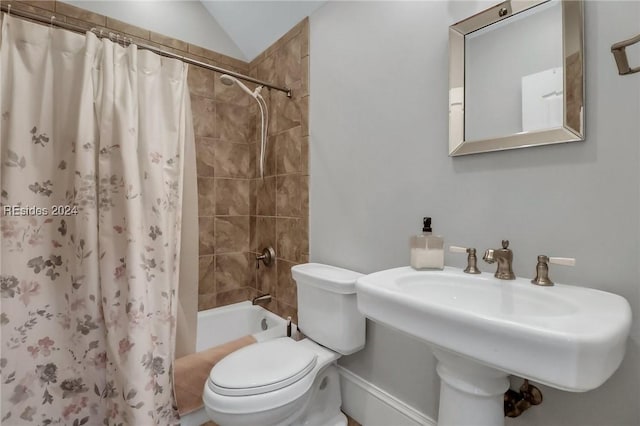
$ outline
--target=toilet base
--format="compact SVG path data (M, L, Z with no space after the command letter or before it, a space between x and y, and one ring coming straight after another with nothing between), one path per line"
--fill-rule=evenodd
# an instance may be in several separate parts
M341 395L338 370L333 362L321 372L317 376L313 386L313 393L310 398L308 403L304 408L302 414L286 426L347 426L347 421L346 416L340 411L341 407Z

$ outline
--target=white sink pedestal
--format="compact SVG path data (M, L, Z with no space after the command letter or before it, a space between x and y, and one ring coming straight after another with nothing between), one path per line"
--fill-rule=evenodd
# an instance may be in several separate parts
M504 426L504 394L510 386L507 373L474 362L444 350L433 348L433 353L438 361L437 371L441 380L438 419L438 426Z

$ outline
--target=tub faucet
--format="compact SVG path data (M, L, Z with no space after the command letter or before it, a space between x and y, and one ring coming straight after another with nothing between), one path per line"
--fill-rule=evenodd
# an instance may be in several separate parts
M272 298L273 297L269 294L265 294L265 295L255 297L252 299L252 303L253 305L257 305L262 302L270 302Z
M497 270L494 276L499 279L507 280L511 280L515 279L515 275L512 269L513 254L512 250L508 248L509 244L509 240L502 240L502 249L489 249L484 252L483 260L490 264L497 262Z

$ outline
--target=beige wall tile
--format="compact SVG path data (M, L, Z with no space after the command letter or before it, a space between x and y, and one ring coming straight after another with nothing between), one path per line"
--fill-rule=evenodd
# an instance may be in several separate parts
M300 103L295 101L297 94L300 89L300 84L299 82L291 87L295 97L289 99L284 93L280 92L274 93L273 96L275 113L274 128L275 133L279 133L297 126L301 125L301 118Z
M199 256L199 278L198 291L200 295L212 293L216 293L215 280L215 270L214 255L210 255L206 256Z
M248 285L254 289L257 289L257 273L258 269L256 267L256 253L250 251L245 253L247 261L247 273L248 279L249 284Z
M301 186L301 176L297 174L293 175L284 175L276 177L276 216L299 217L301 213L301 197L302 193Z
M216 105L215 100L191 94L191 97L194 132L196 137L219 138L219 126L216 125Z
M59 13L67 16L85 21L95 25L106 27L106 17L71 5L63 2L57 1L55 4L55 9L56 13Z
M258 160L257 156L258 144L254 143L249 144L249 165L247 177L249 178L253 178L257 177L257 160Z
M297 290L295 282L291 275L291 267L295 264L279 259L277 261L277 280L276 297L279 302L294 306L297 304Z
M218 61L220 61L222 55L218 53L196 45L189 44L187 51L199 56Z
M111 29L117 32L141 38L146 40L150 40L150 31L127 23L110 17L106 17L106 24L107 28Z
M198 137L195 141L196 145L196 159L197 175L201 177L213 177L215 172L214 165L215 165L214 148L216 141L215 139Z
M256 218L256 251L261 252L266 247L272 246L275 249L277 245L276 242L276 217L271 217L260 216ZM278 256L277 252L275 256Z
M214 178L202 177L198 177L197 181L198 189L198 214L200 217L211 216L215 216L216 206L216 201L215 182Z
M200 311L214 308L217 306L216 293L208 293L210 294L206 294L200 295L198 297L198 310Z
M249 142L248 138L249 132L248 112L246 107L223 102L216 102L216 113L217 125L219 128L219 134L221 139L230 142L248 143Z
M185 52L188 50L188 43L180 40L174 39L158 33L150 31L150 40L152 41L171 48ZM191 66L190 70L196 67L195 66Z
M102 30L106 35L110 31L108 28L93 24L93 23L88 22L74 18L70 17L66 17L65 21L70 24L75 25L86 30L88 30L95 29L99 31Z
M276 265L272 264L271 266L267 267L261 265L257 272L257 278L256 287L258 291L263 294L271 294L275 298L276 285L277 279L277 274ZM275 307L275 304L271 305Z
M257 220L257 216L253 215L249 217L249 252L253 253L257 253L257 224L256 226Z
M30 2L11 0L6 0L1 2L4 6L11 6L11 11L23 11L37 15L43 17L50 19L53 11L49 8L43 8L44 5L36 1ZM61 22L66 22L67 17L59 13L55 13L56 19ZM88 26L92 24L86 24Z
M235 289L231 290L217 293L217 306L223 306L244 301L249 299L250 292L249 294L250 287L243 287L245 288Z
M276 80L275 58L273 55L267 57L257 65L257 79L268 82L275 82Z
M216 239L214 230L215 222L213 217L199 217L199 255L210 255L215 253Z
M216 231L215 236L215 246L216 254L236 252L246 252L249 248L249 216L229 216L227 217L215 217L215 227Z
M300 219L284 218L276 218L276 249L277 257L291 262L299 262L301 258L302 252L301 245L302 241L300 233L302 232Z
M309 32L309 21L308 17L302 21L302 25L300 33L301 51L301 56L304 57L310 55Z
M285 174L298 173L301 169L301 144L302 140L301 131L301 127L297 126L279 134L275 137L275 152L276 174L280 175Z
M309 175L309 136L303 136L301 144L301 174L305 175Z
M258 294L257 290L253 287L249 286L248 288L247 286L247 298L246 300L250 301L254 299Z
M219 66L234 71L242 73L248 72L249 64L243 61L198 46L191 44L189 44L187 49L189 53L195 54L195 55L210 59L220 64Z
M300 219L299 227L299 247L301 253L297 260L297 261L301 263L309 261L304 259L306 255L308 258L309 250L309 230L308 215Z
M276 174L275 151L276 153L276 136L272 135L268 137L266 146L265 150L266 154L264 160L264 176L275 176ZM262 146L259 142L256 146L256 163L255 176L258 177L260 176L260 160Z
M17 3L29 5L35 7L48 10L50 11L54 11L55 9L55 1L51 0L38 1L21 0ZM8 2L3 2L4 5Z
M190 66L188 73L188 85L191 94L210 98L214 98L215 88L215 72L196 66Z
M275 62L276 66L276 76L278 83L283 84L288 87L301 80L302 76L301 51L300 36L295 36L290 40L276 52L276 58Z
M216 255L215 268L215 272L216 289L218 293L241 288L251 285L249 277L249 264L245 253L234 253L230 254Z
M301 127L302 135L307 136L309 135L309 129L308 125L309 123L308 118L309 100L309 96L304 96L298 101L301 123Z
M263 179L256 179L256 209L258 215L272 216L276 215L276 177L266 177Z
M300 215L303 221L309 218L309 176L300 176L301 182L300 186L301 192L301 199L300 203L301 207L301 213Z
M257 213L256 210L256 192L257 180L255 179L251 179L250 182L249 197L249 201L250 215L254 215L254 217Z
M299 90L301 96L308 96L310 92L309 82L310 72L309 68L310 66L310 61L309 56L304 56L301 60L301 86Z
M215 197L216 195L215 207L216 215L249 215L249 179L237 179L215 178Z
M294 323L298 324L297 303L297 299L295 305L290 305L282 302L278 299L276 306L276 311L275 313L283 318L291 317Z
M255 111L250 110L248 114L247 123L248 127L247 140L248 143L259 143L261 136L261 114Z
M214 144L214 169L216 177L243 178L247 178L249 175L250 153L249 154L250 145L236 143L220 140Z

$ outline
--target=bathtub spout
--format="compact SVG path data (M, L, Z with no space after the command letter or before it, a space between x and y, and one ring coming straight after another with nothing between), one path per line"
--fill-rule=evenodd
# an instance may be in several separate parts
M257 305L261 303L262 302L270 302L272 298L273 297L269 294L264 294L266 295L258 296L253 298L252 303L253 305Z

